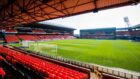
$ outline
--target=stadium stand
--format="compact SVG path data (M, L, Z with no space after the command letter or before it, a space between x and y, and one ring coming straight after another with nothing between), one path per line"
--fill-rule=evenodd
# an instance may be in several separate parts
M140 41L140 24L138 24L132 27L132 34L131 32L132 35L132 39L135 40Z
M131 40L135 40L139 41L140 39L140 24L134 26L127 28L129 27L125 28L107 28L93 29L86 29L80 30L80 38L96 39L124 39L129 40L127 39Z
M25 25L27 27L17 27L13 29L12 28L8 29L4 30L6 31L1 32L0 39L5 40L5 42L10 43L16 42L20 42L22 40L34 41L45 40L50 40L65 39L72 39L74 38L73 33L74 30L76 30L72 28L68 28L60 26L51 25L47 24L42 24L37 23L33 24ZM37 27L40 26L39 28ZM17 33L16 31L17 29ZM4 36L1 36L2 35ZM3 38L5 39L2 39Z
M116 31L116 38L119 39L129 39L130 37L130 31L129 33L128 28L117 28Z
M30 55L19 52L14 50L7 47L0 46L0 53L4 54L6 55L6 59L9 61L11 61L15 63L15 62L18 63L20 62L21 63L26 66L27 66L32 69L37 71L38 72L42 73L52 79L87 79L89 78L88 74L74 70L60 65L53 63L49 61L46 61L42 59L35 57L34 57Z
M75 37L68 35L29 35L25 34L27 35L17 35L19 39L26 40L34 41L43 40L50 40L63 39L73 39Z
M19 37L17 38L24 40L36 41L37 40L34 36L34 35L21 34L16 36Z
M115 39L115 36L116 28L101 28L99 29L86 29L80 30L80 37L82 38L95 39Z
M6 35L5 38L7 43L19 42L21 40L36 41L45 40L52 40L65 39L73 39L74 37L70 35L43 35L37 34L39 35L35 34L34 35L28 34L19 34L17 35Z
M5 38L7 43L15 42L19 42L20 41L18 37L15 35L6 35Z
M45 20L48 20L57 18L70 16L83 13L90 12L90 11L97 12L100 10L110 9L111 8L135 4L138 4L140 1L138 0L100 0L102 1L94 0L57 0L59 1L51 0L16 0L18 1L12 0L0 0L0 26L4 27L13 27L18 26L22 24L25 24L37 22ZM21 69L26 69L25 66L26 66L33 69L31 70L35 70L42 73L48 72L46 75L44 78L45 79L47 78L48 79L48 76L50 77L49 79L79 79L85 79L87 78L87 74L82 73L75 70L69 69L66 68L55 64L52 65L51 63L35 57L31 56L30 55L21 53L22 52L15 51L11 49L6 47L0 46L0 54L4 55L4 58L10 61L8 62L5 64L3 65L7 68L4 68L4 70L8 69L9 71L7 72L15 73L16 75L13 76L19 76L17 77L10 77L9 75L9 79L21 79L26 75L27 71L23 74L18 74L16 72L20 73L22 72L23 73ZM63 36L59 35L49 36L43 35L43 38L41 35L41 38L50 39L56 39L60 38L64 39L71 38L72 36L73 30L69 31L65 29L65 31L58 32L56 31L48 31L48 29L46 30L47 34L57 34L61 33ZM32 34L31 29L27 29L21 28L23 29L17 29L18 32L24 35L22 36L21 35L20 39L29 40L35 40L39 38L35 38L34 39L35 35L30 35L30 33ZM108 35L104 35L107 33L98 33L96 34L101 36L90 37L89 35L89 38L112 38L112 36ZM56 72L54 71L47 72L54 68L51 68L51 66L53 66L59 70ZM25 78L22 79L41 79L42 78L33 77L35 78L29 78L25 77ZM45 65L50 65L50 66L50 68L48 69L44 67L40 67ZM65 74L59 73L57 72L61 70L61 71L66 70L68 70L62 73L67 73ZM8 33L5 32L4 36L8 36ZM10 39L10 42L13 42L13 40ZM64 28L61 28L61 30L64 30ZM11 32L13 32L13 30L8 31ZM70 34L68 35L64 35L62 34ZM59 6L55 6L57 3L58 5ZM72 78L68 77L71 75ZM73 8L73 11L70 9ZM17 35L18 38L18 34L14 34ZM16 65L15 67L15 63L16 61ZM18 66L17 68L17 64L18 62ZM64 75L68 75L69 76L66 76ZM52 5L54 5L53 8ZM53 74L50 73L54 72L53 73ZM24 36L25 36L25 38L23 37ZM9 41L9 36L8 39ZM11 62L12 60L12 65ZM59 7L60 5L60 9ZM28 34L29 32L29 36ZM27 56L27 60L26 58ZM14 63L13 61L14 59Z

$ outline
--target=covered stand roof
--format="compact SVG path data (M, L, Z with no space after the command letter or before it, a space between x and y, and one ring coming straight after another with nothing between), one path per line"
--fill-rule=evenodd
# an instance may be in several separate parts
M23 27L20 26L15 28L23 28L21 29L26 28L36 28L41 29L39 28L43 29L47 29L60 30L76 30L76 29L68 27L66 27L58 25L49 24L35 23L31 23L33 24L28 24L21 26Z
M48 20L56 18L65 17L78 14L92 11L95 12L99 12L97 11L102 10L117 7L133 4L137 4L140 0L0 0L0 26L3 27L10 27L18 25L32 23L41 21L46 20Z

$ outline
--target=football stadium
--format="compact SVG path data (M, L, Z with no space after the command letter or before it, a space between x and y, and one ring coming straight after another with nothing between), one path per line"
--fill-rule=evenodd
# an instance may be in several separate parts
M107 10L125 6L130 6L139 4L140 0L0 0L0 79L140 79L140 24L133 25L129 26L129 21L127 17L123 18L128 27L120 28L122 27L105 27L99 28L79 29L79 36L75 36L74 32L76 28L69 27L65 27L61 25L45 23L45 24L40 22L44 21L51 20L59 18L63 18L87 13L88 12L98 13L98 11Z

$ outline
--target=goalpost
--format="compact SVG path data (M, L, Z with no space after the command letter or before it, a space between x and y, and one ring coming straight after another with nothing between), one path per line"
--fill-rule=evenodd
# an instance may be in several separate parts
M57 49L58 49L57 45L53 44L40 43L36 42L31 42L33 43L29 43L29 49L34 50L32 51L40 52L42 54L57 55Z

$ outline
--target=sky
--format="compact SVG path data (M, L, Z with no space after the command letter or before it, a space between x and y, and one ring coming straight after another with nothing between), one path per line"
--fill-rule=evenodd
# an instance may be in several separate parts
M82 29L87 29L102 28L113 27L120 28L127 27L126 23L125 23L123 18L127 16L129 19L130 24L131 26L135 25L140 24L140 4L138 5L132 5L118 8L103 10L96 13L91 12L83 14L73 16L69 17L61 18L50 20L44 21L40 23L42 23L46 24L45 23L57 25L61 26L74 28L78 30L76 30L74 32L75 34L79 34L79 30Z

